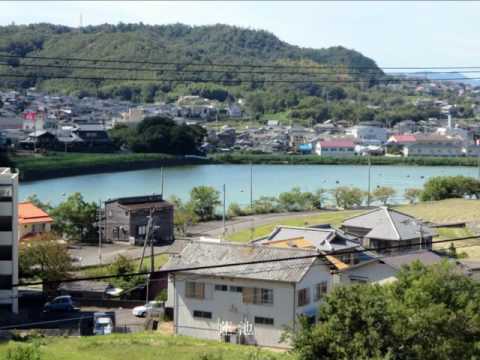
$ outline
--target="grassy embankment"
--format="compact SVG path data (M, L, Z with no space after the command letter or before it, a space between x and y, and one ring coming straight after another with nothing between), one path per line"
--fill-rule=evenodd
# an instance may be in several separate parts
M207 162L207 160L203 160L179 157L165 154L95 154L73 153L49 153L49 155L19 156L12 157L16 167L20 170L21 179L26 181L77 175L107 172L133 170L158 167L162 166L199 164Z
M254 163L252 164L287 164L310 165L368 165L368 157L364 156L344 157L324 157L316 155L298 155L276 154L250 154L232 153L230 154L215 154L210 157L219 163L242 164ZM407 165L430 166L478 166L478 159L470 157L453 158L449 157L397 157L371 156L371 165Z
M41 339L34 341L42 355L42 359L57 360L114 360L129 359L156 360L167 360L171 359L182 360L210 359L221 360L267 360L293 360L293 356L286 353L276 353L266 350L261 350L255 347L220 343L221 342L195 339L189 337L165 335L158 333L117 334L104 336L73 338L54 337ZM16 346L14 342L0 344L0 358L5 358L8 348Z
M287 155L283 154L273 155L229 154L221 154L211 155L208 159L188 158L163 154L95 154L73 153L49 153L49 155L17 156L12 158L21 175L21 180L27 181L78 175L120 171L135 170L165 166L203 164L207 163L226 164L245 164L249 163L260 164L336 165L366 165L369 160L365 157L347 157L343 158L325 157L314 155ZM478 158L455 158L413 157L409 158L387 157L371 157L372 165L407 165L430 166L478 166Z
M475 222L480 220L479 216L480 212L480 201L474 200L451 199L435 202L428 202L411 205L406 205L396 206L395 208L401 211L424 220L442 224L458 222ZM256 227L252 238L256 238L268 235L277 225L306 226L316 224L326 223L338 226L345 219L360 213L363 211L357 211L348 210L334 212L328 211L315 213L309 216L277 220L269 224ZM468 228L445 228L437 228L439 235L435 240L442 240L473 235L473 231ZM480 258L480 240L467 240L454 243L460 252L465 252L471 258ZM251 230L243 230L231 234L226 238L231 241L248 242L251 238ZM451 244L447 242L436 245L435 248L447 248Z

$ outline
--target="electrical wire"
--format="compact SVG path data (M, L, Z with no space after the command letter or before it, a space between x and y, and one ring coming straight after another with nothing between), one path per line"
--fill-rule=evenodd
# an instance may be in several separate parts
M108 77L104 76L100 77L86 76L33 74L18 74L0 73L0 77L40 79L61 79L82 80L102 82L103 81L121 81L144 82L161 82L184 83L214 83L228 85L237 85L245 83L282 83L291 84L306 83L311 84L315 83L330 84L363 84L369 81L368 79L364 80L320 80L268 79L254 79L250 80L240 79L225 79L221 80L189 78L180 79L176 78L149 78L127 77ZM398 79L371 79L371 81L378 83L390 84L407 82L420 83L430 82L433 80L427 79L396 78ZM453 81L480 80L480 77L473 77L468 79L462 78L447 78L435 79L435 81Z
M387 67L371 66L361 66L351 65L345 62L336 64L329 63L314 65L304 65L300 64L294 65L270 64L252 64L230 63L224 63L206 62L202 63L194 62L162 61L129 60L121 59L110 59L71 57L55 57L32 55L22 56L9 54L5 54L1 57L28 59L50 60L63 61L92 62L99 63L113 63L132 64L155 65L193 66L208 66L227 67L266 68L286 68L297 69L301 68L306 69L323 69L326 67L331 68L346 67L349 69L369 69L400 70L425 70L460 69L480 69L480 66L391 66ZM339 60L345 61L345 57ZM298 59L301 60L310 60L308 59Z
M387 250L398 249L407 247L410 248L417 246L424 246L425 242L420 242L403 245L398 245L374 248L362 248L345 251L339 250L335 251L318 253L300 256L266 259L232 263L185 267L176 268L163 270L138 272L118 275L107 275L88 277L60 279L52 281L44 281L25 283L17 283L12 285L12 287L40 285L74 282L83 281L109 279L123 277L125 278L137 276L152 275L167 275L173 273L194 271L250 265L255 265L267 263L274 263L288 261L295 261L304 259L321 258L325 258L328 256L355 254L371 251L376 252ZM468 240L479 239L480 235L476 235L443 240L432 241L431 244L435 244Z

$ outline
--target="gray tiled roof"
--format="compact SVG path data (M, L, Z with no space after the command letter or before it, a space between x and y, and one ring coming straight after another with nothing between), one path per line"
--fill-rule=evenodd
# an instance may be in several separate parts
M324 251L334 251L357 247L359 244L352 240L348 240L346 235L341 237L339 236L337 229L327 228L300 227L282 226L278 226L269 236L266 240L265 240L260 243L266 243L272 241L286 240L298 238L302 238L310 242L315 246L317 250Z
M167 270L190 267L215 265L263 260L270 260L282 258L298 257L318 254L317 251L283 248L226 243L218 243L198 241L194 241L186 246L180 254L181 255L172 256L162 270ZM289 260L276 262L255 264L186 271L185 273L201 274L211 276L218 276L289 282L299 282L303 277L316 259L314 256L310 258Z
M422 230L423 236L428 237L435 236L436 232L431 228L425 225L421 226L421 221L411 216L387 207L380 207L366 213L358 215L348 219L343 222L343 226L362 228L371 230L365 236L368 238L387 240L403 240L416 239L420 237L420 230Z
M418 251L410 252L393 256L388 256L381 259L384 263L396 269L400 269L404 265L408 265L416 261L420 261L424 265L429 266L441 262L444 258L433 252L429 250L420 250Z

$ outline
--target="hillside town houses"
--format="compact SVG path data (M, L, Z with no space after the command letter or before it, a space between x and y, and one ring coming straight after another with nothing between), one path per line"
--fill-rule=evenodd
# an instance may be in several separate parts
M108 152L117 151L109 137L108 130L119 125L134 127L147 117L159 115L170 117L179 123L198 124L207 129L207 135L200 149L203 153L218 152L252 151L262 153L284 153L315 154L328 157L337 157L371 155L400 156L474 157L480 155L480 128L455 117L458 112L456 105L442 99L419 98L412 103L419 108L434 106L440 111L442 117L416 121L406 119L395 122L390 128L377 121L364 121L353 125L341 120L329 120L308 126L268 118L262 124L241 126L241 121L250 119L243 99L222 102L203 98L197 95L180 96L176 101L168 103L136 104L130 101L59 95L54 96L31 89L22 93L15 91L0 92L0 100L4 104L0 109L0 145L31 151L41 149L70 152ZM436 89L445 85L433 83L411 89L420 94L436 95ZM215 126L219 120L230 119L228 125ZM367 109L378 109L378 105L367 105Z

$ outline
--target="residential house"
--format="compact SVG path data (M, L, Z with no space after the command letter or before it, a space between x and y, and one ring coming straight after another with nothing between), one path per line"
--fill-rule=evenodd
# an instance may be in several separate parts
M297 227L281 225L276 227L268 237L263 239L255 240L251 243L258 245L310 249L327 253L332 252L336 253L335 257L345 264L357 264L362 258L362 252L352 253L352 250L357 250L361 248L358 238L349 235L340 230L329 227ZM341 252L347 252L343 256Z
M412 251L405 253L382 257L378 257L372 256L370 260L345 268L341 269L337 272L339 276L338 282L342 284L355 283L377 283L381 284L395 281L397 274L403 266L411 265L415 260L426 266L430 266L447 259L430 250L426 249L421 250Z
M393 154L403 154L405 146L408 145L414 144L416 141L416 135L412 134L396 134L391 136L390 136L387 141L386 146L387 152Z
M43 210L34 205L32 202L20 202L18 205L18 240L25 240L34 236L50 232L53 219Z
M341 157L350 156L355 156L356 154L355 149L356 145L353 140L349 139L327 139L325 140L320 140L315 142L315 154L322 156Z
M315 134L314 134L313 130L297 126L292 126L288 131L288 145L292 151L298 151L301 144L305 144L311 142L311 141Z
M232 118L241 118L242 116L242 109L236 104L230 104L228 107L228 116Z
M86 124L84 125L78 125L72 132L82 139L84 144L85 148L94 151L111 151L116 150L106 130L104 125L100 124Z
M49 131L45 130L37 130L29 134L27 138L19 142L19 146L24 149L31 150L37 149L54 150L60 148L60 144L57 138L54 134Z
M187 245L179 255L171 257L169 261L162 269L167 270L191 267L237 263L265 260L264 263L175 272L170 274L168 282L168 300L166 306L173 309L175 333L200 338L273 347L288 347L289 344L280 342L285 326L293 326L298 316L303 315L314 318L323 297L333 287L333 277L331 273L331 264L324 258L317 258L318 251L267 246L256 246L241 244L194 241ZM294 258L291 260L268 262L285 258Z
M416 141L409 144L405 144L403 147L403 154L405 157L412 156L431 156L438 157L436 156L451 157L459 157L464 156L464 147L463 142L461 139L454 137L450 137L434 134L422 135L415 135Z
M342 224L341 229L348 234L359 237L361 244L364 248L374 250L380 253L399 253L419 249L432 249L432 238L437 235L433 229L414 217L390 208L383 206L367 212L344 220Z
M355 138L357 142L367 145L380 145L384 144L387 140L388 136L388 132L385 128L377 126L365 125L360 124L347 129L346 134Z
M18 283L18 237L17 233L18 229L17 204L18 192L18 173L14 173L8 168L0 168L0 308L8 308L14 313L18 313L18 296L17 288L12 285Z
M148 195L144 196L125 197L105 201L105 222L104 226L105 230L106 241L111 242L117 241L122 242L128 242L132 244L143 244L147 234L147 230L148 217L152 216L151 227L151 234L152 238L156 244L164 244L174 242L174 227L173 223L174 207L171 203L165 201L161 195Z

